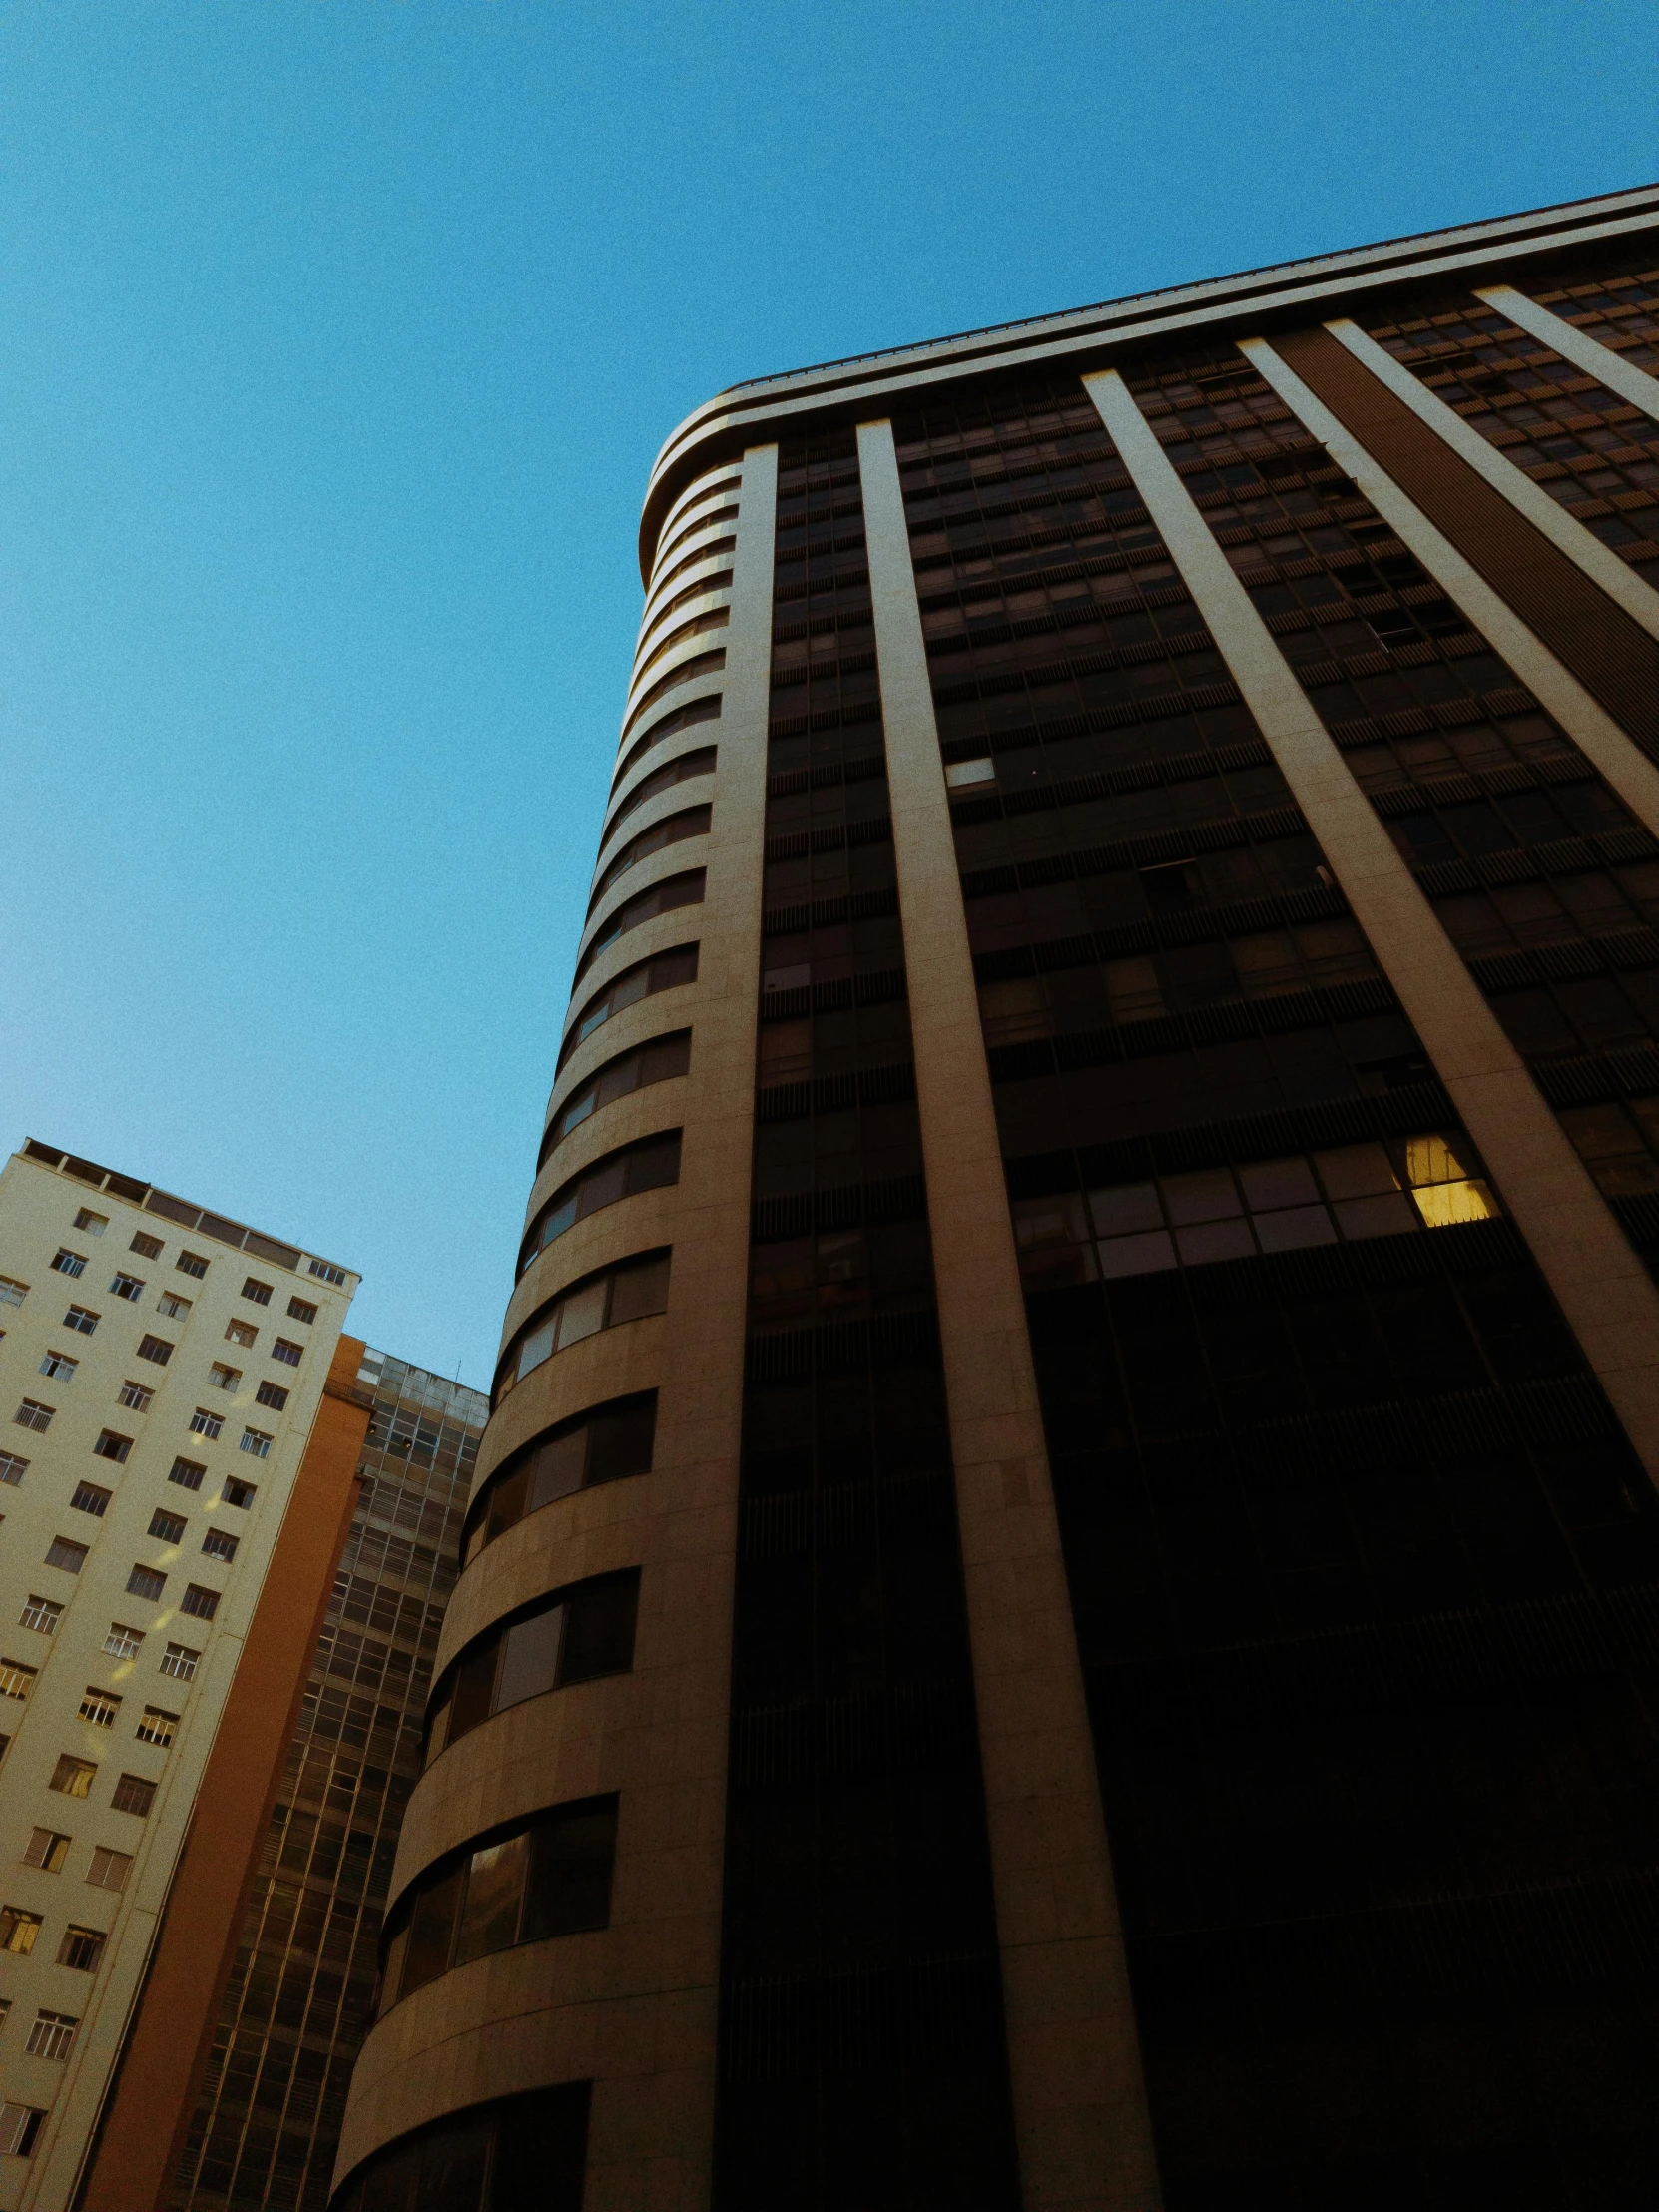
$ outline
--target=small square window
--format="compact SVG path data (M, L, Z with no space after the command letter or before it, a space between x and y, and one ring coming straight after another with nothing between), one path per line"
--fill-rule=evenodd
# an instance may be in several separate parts
M274 1360L291 1367L298 1367L302 1357L302 1347L292 1341L277 1339L272 1349L271 1355Z
M257 1341L258 1332L254 1326L240 1320L233 1319L228 1325L225 1333L227 1341L233 1342L243 1349L252 1349Z
M97 1768L95 1763L69 1755L59 1755L49 1786L54 1791L75 1798L84 1799L88 1797Z
M270 1381L262 1381L256 1391L257 1403L279 1412L285 1408L289 1393L287 1389Z
M114 1810L130 1813L142 1818L149 1817L156 1791L156 1784L131 1774L122 1774L112 1794L112 1806Z
M153 1401L154 1392L152 1388L128 1378L123 1383L117 1397L121 1404L139 1412L148 1412Z
M188 1614L211 1621L216 1616L222 1593L197 1585L192 1584L187 1586L181 1609Z
M199 1490L207 1470L204 1464L181 1457L176 1457L168 1477L170 1481L191 1491Z
M79 1707L79 1717L101 1727L112 1727L118 1715L122 1699L107 1691L88 1685Z
M79 2022L77 2017L42 2008L37 2011L29 2032L25 2047L29 2054L53 2060L66 2060L73 2047Z
M58 1873L63 1867L72 1839L67 1835L37 1827L32 1830L30 1841L23 1855L24 1863L48 1872Z
M145 1280L123 1273L118 1273L113 1277L110 1287L111 1293L127 1302L136 1302L141 1296L145 1288Z
M163 1240L147 1233L139 1232L134 1235L130 1243L130 1249L146 1259L155 1259L161 1256L163 1249Z
M54 1415L55 1408L41 1401L26 1397L21 1401L14 1418L17 1424L42 1432L48 1428Z
M72 1278L77 1278L83 1273L87 1263L86 1256L78 1254L66 1248L60 1248L51 1263L54 1270Z
M241 1295L245 1299L262 1306L269 1305L273 1295L274 1286L252 1277L245 1280Z
M31 1952L43 1921L43 1916L9 1905L0 1907L0 1951L25 1956Z
M313 1303L294 1297L289 1300L287 1307L288 1317L297 1321L303 1325L309 1325L315 1321L319 1309Z
M27 2158L31 2156L45 2113L44 2109L9 2100L0 2105L0 2154Z
M209 1440L215 1440L223 1433L224 1415L207 1408L197 1406L189 1424L191 1432L205 1436Z
M172 1344L153 1335L147 1334L141 1338L137 1357L161 1366L167 1365L175 1348Z
M187 1532L187 1519L158 1506L153 1512L149 1525L148 1532L151 1536L170 1544L179 1544Z
M30 1593L20 1617L20 1625L48 1636L53 1633L64 1610L63 1605L38 1594Z
M37 1670L33 1667L11 1659L0 1659L0 1696L21 1700L27 1697L36 1677Z
M242 1451L258 1458L269 1456L274 1438L269 1434L250 1427L245 1429L240 1445Z
M204 1536L202 1549L205 1554L230 1562L235 1559L240 1539L226 1531L211 1529Z
M126 1584L127 1591L150 1601L159 1601L165 1589L167 1575L136 1562L130 1572Z
M20 1486L30 1464L28 1459L10 1452L0 1451L0 1482L13 1486Z
M70 1501L72 1508L102 1518L106 1513L113 1494L108 1488L83 1479L76 1486Z
M108 1228L109 1218L91 1209L83 1208L78 1211L73 1224L75 1229L96 1237L101 1237Z
M204 1278L210 1265L207 1257L185 1250L180 1253L175 1264L179 1270L194 1278Z
M144 1631L113 1621L103 1644L104 1652L121 1660L137 1660L144 1639Z
M194 1678L201 1655L198 1650L169 1641L160 1665L160 1673L188 1683Z
M164 1318L175 1319L183 1319L188 1316L192 1309L192 1301L172 1292L163 1292L158 1298L158 1310Z
M87 1884L119 1894L125 1890L133 1862L132 1856L103 1847L95 1847L86 1879ZM69 1839L62 1839L66 1846Z
M346 1271L338 1266L312 1257L308 1262L308 1270L315 1278L332 1285L343 1285L346 1279Z
M242 1372L224 1363L215 1363L210 1369L208 1380L211 1385L227 1391L235 1391L242 1381Z
M16 1279L0 1276L0 1304L22 1305L28 1294L29 1286Z
M174 1741L180 1718L178 1714L147 1706L136 1730L137 1738L163 1749L170 1748Z
M104 1933L70 1923L60 1942L57 1963L75 1970L89 1972L96 1971L106 1938Z
M89 1336L96 1331L100 1318L97 1312L72 1304L66 1313L64 1326L75 1332Z
M226 1477L221 1495L225 1503L245 1510L252 1507L257 1496L257 1485L235 1477Z
M39 1364L39 1372L50 1379L60 1380L68 1383L75 1380L79 1364L77 1360L53 1350L47 1350Z
M61 1537L54 1537L44 1558L46 1563L70 1573L79 1574L88 1555L89 1546ZM102 1507L89 1507L81 1508L101 1513ZM104 1499L107 1505L109 1493L100 1492ZM79 1490L72 1503L79 1503ZM92 1489L90 1484L81 1488Z
M100 1432L93 1448L95 1454L119 1464L125 1463L131 1451L133 1438L106 1428ZM152 1393L144 1393L147 1398Z

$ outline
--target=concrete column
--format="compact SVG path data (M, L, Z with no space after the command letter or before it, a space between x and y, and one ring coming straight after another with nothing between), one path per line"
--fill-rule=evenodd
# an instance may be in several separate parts
M1151 2212L1160 2199L1121 1930L1030 1351L890 422L861 423L858 444L918 1095L987 1805L1015 2112L1026 2212Z
M1121 377L1110 369L1083 380L1315 835L1531 1251L1651 1476L1659 1482L1659 1295L1346 764Z
M1384 471L1365 447L1264 338L1246 338L1239 348L1343 469L1428 573L1437 581L1645 826L1659 834L1659 770L1517 614Z
M1659 380L1621 355L1512 286L1502 283L1478 287L1475 294L1573 363L1585 374L1593 377L1653 418L1659 418Z

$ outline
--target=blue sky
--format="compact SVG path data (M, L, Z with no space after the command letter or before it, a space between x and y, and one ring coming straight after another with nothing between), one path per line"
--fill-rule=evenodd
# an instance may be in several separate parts
M739 377L1650 180L1659 169L1659 10L1651 0L0 0L0 781L10 955L0 967L0 1147L39 1135L362 1269L353 1329L402 1356L481 1384L488 1377L538 1135L638 610L636 510L651 456L684 411Z

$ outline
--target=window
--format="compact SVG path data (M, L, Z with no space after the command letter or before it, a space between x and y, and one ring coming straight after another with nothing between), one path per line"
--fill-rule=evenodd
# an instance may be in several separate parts
M72 2049L78 2024L78 2017L43 2008L37 2011L26 2042L26 2050L30 2054L56 2060L66 2059Z
M255 1327L239 1320L233 1319L227 1326L225 1334L227 1341L233 1342L243 1349L251 1349L256 1345L258 1333Z
M204 1278L210 1265L208 1258L183 1249L175 1262L177 1269L194 1278Z
M137 1660L144 1639L144 1632L125 1624L112 1622L103 1644L104 1652L121 1660Z
M257 1485L235 1477L226 1477L221 1496L227 1504L244 1510L252 1508L258 1493Z
M124 1773L119 1779L112 1795L112 1806L114 1810L130 1813L141 1819L149 1816L156 1792L156 1785L138 1776Z
M130 1243L130 1249L145 1258L152 1260L161 1256L163 1249L163 1240L147 1233L140 1232L135 1234Z
M185 1613L211 1621L216 1615L222 1593L191 1583L187 1587L181 1608Z
M72 1303L65 1316L64 1326L77 1333L88 1335L95 1333L100 1317L98 1313Z
M86 1880L88 1885L119 1893L125 1890L133 1862L131 1855L95 1846Z
M677 1128L638 1142L601 1157L556 1191L536 1216L521 1245L517 1270L521 1275L539 1253L587 1216L628 1196L679 1182L681 1159L681 1133Z
M321 1260L313 1258L308 1261L308 1268L311 1275L327 1283L334 1285L343 1285L346 1279L346 1270Z
M38 1431L48 1429L56 1408L26 1396L21 1402L14 1417L16 1423Z
M300 1363L302 1355L302 1346L289 1340L277 1339L272 1348L271 1357L277 1362L296 1368Z
M33 1667L11 1659L0 1658L0 1696L21 1700L27 1697L35 1679L37 1670Z
M0 1907L0 1950L17 1955L28 1955L32 1950L44 1917L13 1906Z
M168 1480L191 1491L199 1490L207 1470L204 1464L181 1457L175 1457Z
M58 1272L72 1278L78 1278L84 1271L87 1262L85 1257L66 1248L60 1248L50 1265Z
M26 2158L31 2155L46 2111L19 2102L7 2101L0 2105L0 2154Z
M88 1797L97 1768L95 1763L70 1755L59 1755L49 1786L54 1791L73 1798L84 1799Z
M704 901L706 870L699 868L666 878L625 900L601 923L578 962L576 981L623 936L666 913Z
M164 1318L177 1319L185 1319L192 1309L193 1302L172 1292L163 1292L158 1299L158 1309Z
M107 1511L113 1493L99 1484L84 1480L77 1483L70 1502L72 1508L89 1514L95 1517L103 1517Z
M170 1748L175 1738L180 1716L162 1709L146 1706L136 1731L138 1739L165 1749Z
M392 1918L385 1949L382 2009L457 1965L521 1943L603 1928L608 1926L616 1840L617 1800L614 1796L557 1807L436 1863L408 1886Z
M145 1280L123 1273L117 1273L112 1280L110 1288L112 1294L127 1302L135 1302L141 1297L145 1287Z
M133 1439L129 1436L107 1429L102 1429L93 1448L95 1454L119 1464L125 1463L132 1447ZM143 1392L147 1401L151 1393Z
M309 1325L315 1321L318 1310L314 1304L296 1297L288 1299L287 1316L303 1325Z
M258 1458L263 1458L269 1455L274 1438L270 1434L247 1426L239 1443L242 1451Z
M241 1294L243 1298L261 1306L269 1305L273 1294L274 1286L249 1276L245 1281Z
M173 1642L168 1642L159 1670L164 1674L187 1683L193 1680L201 1655L199 1651Z
M169 1544L179 1544L185 1536L188 1524L186 1518L158 1506L153 1512L147 1531L149 1535Z
M14 1486L20 1485L30 1464L29 1460L13 1453L0 1451L0 1482Z
M427 1744L427 1760L496 1713L549 1690L632 1668L640 1574L637 1569L592 1579L539 1599L530 1607L485 1631L447 1667L432 1701Z
M129 1574L126 1585L127 1592L151 1601L159 1601L163 1594L167 1578L165 1574L140 1564L135 1564Z
M37 1827L32 1830L30 1841L23 1855L24 1863L52 1873L61 1871L72 1840L69 1836Z
M211 1366L208 1378L209 1385L228 1391L235 1391L242 1381L242 1371L223 1363L216 1363Z
M46 1563L70 1573L78 1574L85 1562L89 1547L69 1539L55 1536L44 1559ZM82 1489L108 1500L109 1492L98 1492L95 1485L81 1485L71 1503L79 1504ZM83 1510L102 1511L102 1507L85 1506Z
M51 1635L63 1613L63 1604L31 1592L20 1615L20 1625L45 1635Z
M122 1698L107 1691L88 1685L79 1707L79 1717L95 1725L107 1728L112 1727L119 1713Z
M530 1321L509 1349L497 1382L498 1396L504 1396L522 1378L558 1352L598 1331L666 1311L671 1255L667 1250L644 1254L574 1284Z
M73 1225L75 1229L100 1238L108 1228L108 1217L87 1208L83 1208L78 1211Z
M210 1529L204 1536L202 1547L203 1553L230 1563L235 1559L240 1541L238 1537L222 1530Z
M57 1963L76 1970L90 1972L96 1970L106 1938L103 1932L71 1924L66 1928L58 1952Z
M585 1039L622 1010L643 998L697 980L699 945L691 944L677 947L628 968L583 1005L566 1030L559 1052L558 1064L561 1068Z
M222 1434L225 1416L210 1409L197 1406L189 1424L191 1432L203 1435L209 1440L215 1440Z
M29 1286L16 1279L0 1276L0 1304L22 1305L28 1294Z
M657 1402L655 1391L599 1405L552 1428L510 1456L483 1487L468 1516L462 1559L469 1562L482 1548L531 1512L578 1489L651 1470Z
M256 1389L256 1401L262 1405L279 1412L285 1408L289 1393L287 1389L270 1381L262 1381Z
M78 1368L78 1360L49 1349L39 1363L39 1372L50 1379L57 1379L71 1383L75 1379Z
M146 1334L141 1339L138 1349L138 1357L164 1367L170 1360L175 1346L153 1335Z

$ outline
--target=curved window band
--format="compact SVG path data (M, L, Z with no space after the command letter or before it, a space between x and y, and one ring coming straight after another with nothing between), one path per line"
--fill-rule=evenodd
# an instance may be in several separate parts
M653 1040L622 1053L602 1065L563 1105L547 1127L538 1154L536 1169L538 1176L560 1143L594 1113L623 1096L685 1074L689 1071L692 1033L689 1028Z
M357 2167L332 2203L332 2212L519 2212L532 2204L541 2212L582 2212L591 2081L566 2083L471 2107L392 2141Z
M561 1071L578 1047L603 1024L641 999L697 980L700 946L696 943L675 947L640 962L624 971L585 1004L567 1032L559 1054L558 1066Z
M510 1455L480 1488L468 1509L462 1541L463 1568L494 1540L534 1512L574 1491L652 1471L658 1392L651 1390L597 1404L550 1428Z
M515 1705L560 1688L632 1669L640 1576L637 1568L585 1580L550 1592L493 1624L469 1642L441 1674L428 1710L422 1763L424 1771L442 1752L489 1719Z

